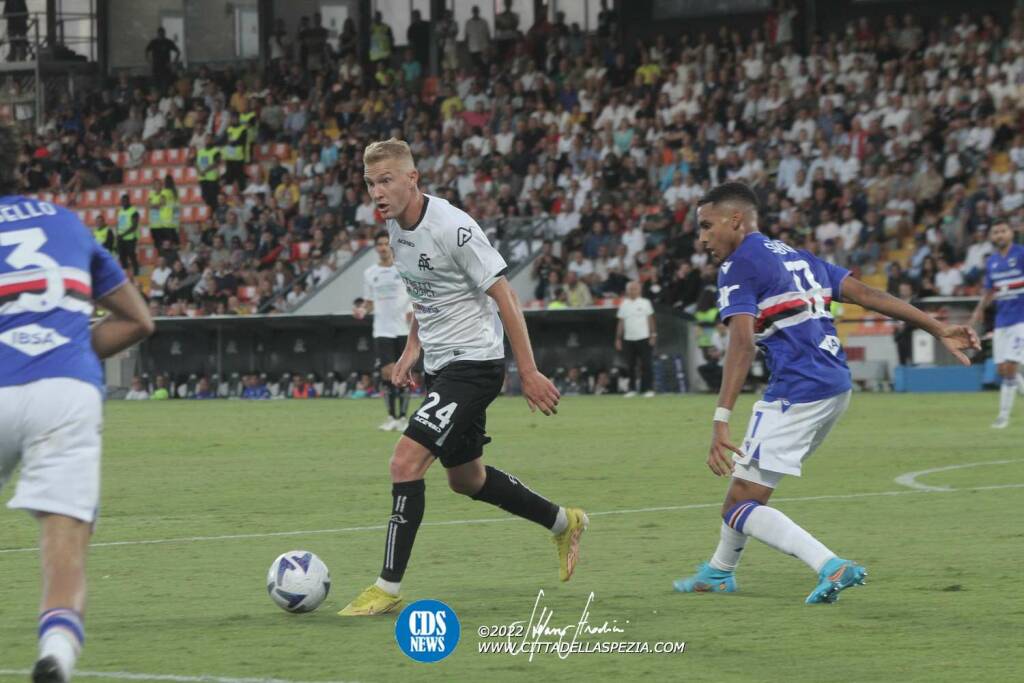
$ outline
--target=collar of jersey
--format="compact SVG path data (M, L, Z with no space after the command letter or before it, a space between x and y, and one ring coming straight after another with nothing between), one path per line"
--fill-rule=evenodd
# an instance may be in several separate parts
M409 229L402 228L399 224L399 228L404 231L409 232L416 230L423 220L425 216L427 209L429 201L429 196L425 193L423 193L424 200L420 215L416 222Z

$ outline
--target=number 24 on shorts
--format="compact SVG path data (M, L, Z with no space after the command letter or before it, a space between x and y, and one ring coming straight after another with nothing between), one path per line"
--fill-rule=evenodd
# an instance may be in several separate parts
M457 402L451 402L440 408L436 408L441 399L437 392L432 392L428 394L427 399L421 408L416 412L416 416L422 424L426 424L439 432L444 430L451 421L453 415L458 406ZM429 413L433 410L433 416Z

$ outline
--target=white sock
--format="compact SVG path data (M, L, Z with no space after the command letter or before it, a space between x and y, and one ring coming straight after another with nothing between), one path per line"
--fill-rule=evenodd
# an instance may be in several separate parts
M66 679L70 679L84 639L84 631L81 618L75 610L59 608L46 611L40 617L39 659L52 656L56 659Z
M1017 378L1004 379L1001 386L1000 395L1000 408L999 417L1002 419L1008 419L1011 413L1017 388Z
M565 531L568 527L568 521L565 508L560 506L554 523L551 529L552 533L556 535Z
M712 567L721 571L731 572L735 571L746 542L747 538L744 534L730 527L723 521L721 525L719 544L709 562Z
M387 581L382 578L378 577L375 583L375 585L392 596L398 596L400 593L401 582L395 582Z
M733 508L733 514L728 516L734 519L733 524L746 535L753 537L782 552L796 557L804 562L816 572L820 571L827 561L833 558L835 554L779 510L750 501L744 501Z

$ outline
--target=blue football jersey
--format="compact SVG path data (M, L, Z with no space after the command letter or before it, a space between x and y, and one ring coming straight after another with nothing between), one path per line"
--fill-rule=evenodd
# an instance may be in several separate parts
M100 362L91 345L90 320L93 309L92 301L103 297L123 284L127 277L112 256L101 246L73 212L48 203L19 196L0 197L0 386L18 385L46 378L73 378L92 383L103 391L103 375Z
M830 310L831 300L839 297L842 281L850 272L826 262L803 250L798 250L756 232L748 235L730 257L721 264L718 279L720 316L723 321L736 314L747 314L755 317L755 341L764 352L771 377L764 396L765 401L783 400L792 403L804 403L828 398L851 389L851 380L845 354L837 337Z
M995 327L1000 328L1014 325L1024 322L1024 245L1012 244L1005 258L997 250L987 258L984 282L985 288L993 291L996 305Z

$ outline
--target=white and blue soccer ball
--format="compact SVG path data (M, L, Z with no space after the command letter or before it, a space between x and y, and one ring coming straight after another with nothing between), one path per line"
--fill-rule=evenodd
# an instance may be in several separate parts
M274 560L269 570L267 578L267 591L274 603L286 611L294 613L310 612L320 606L329 593L331 582L328 568L315 554L301 549L284 553Z

